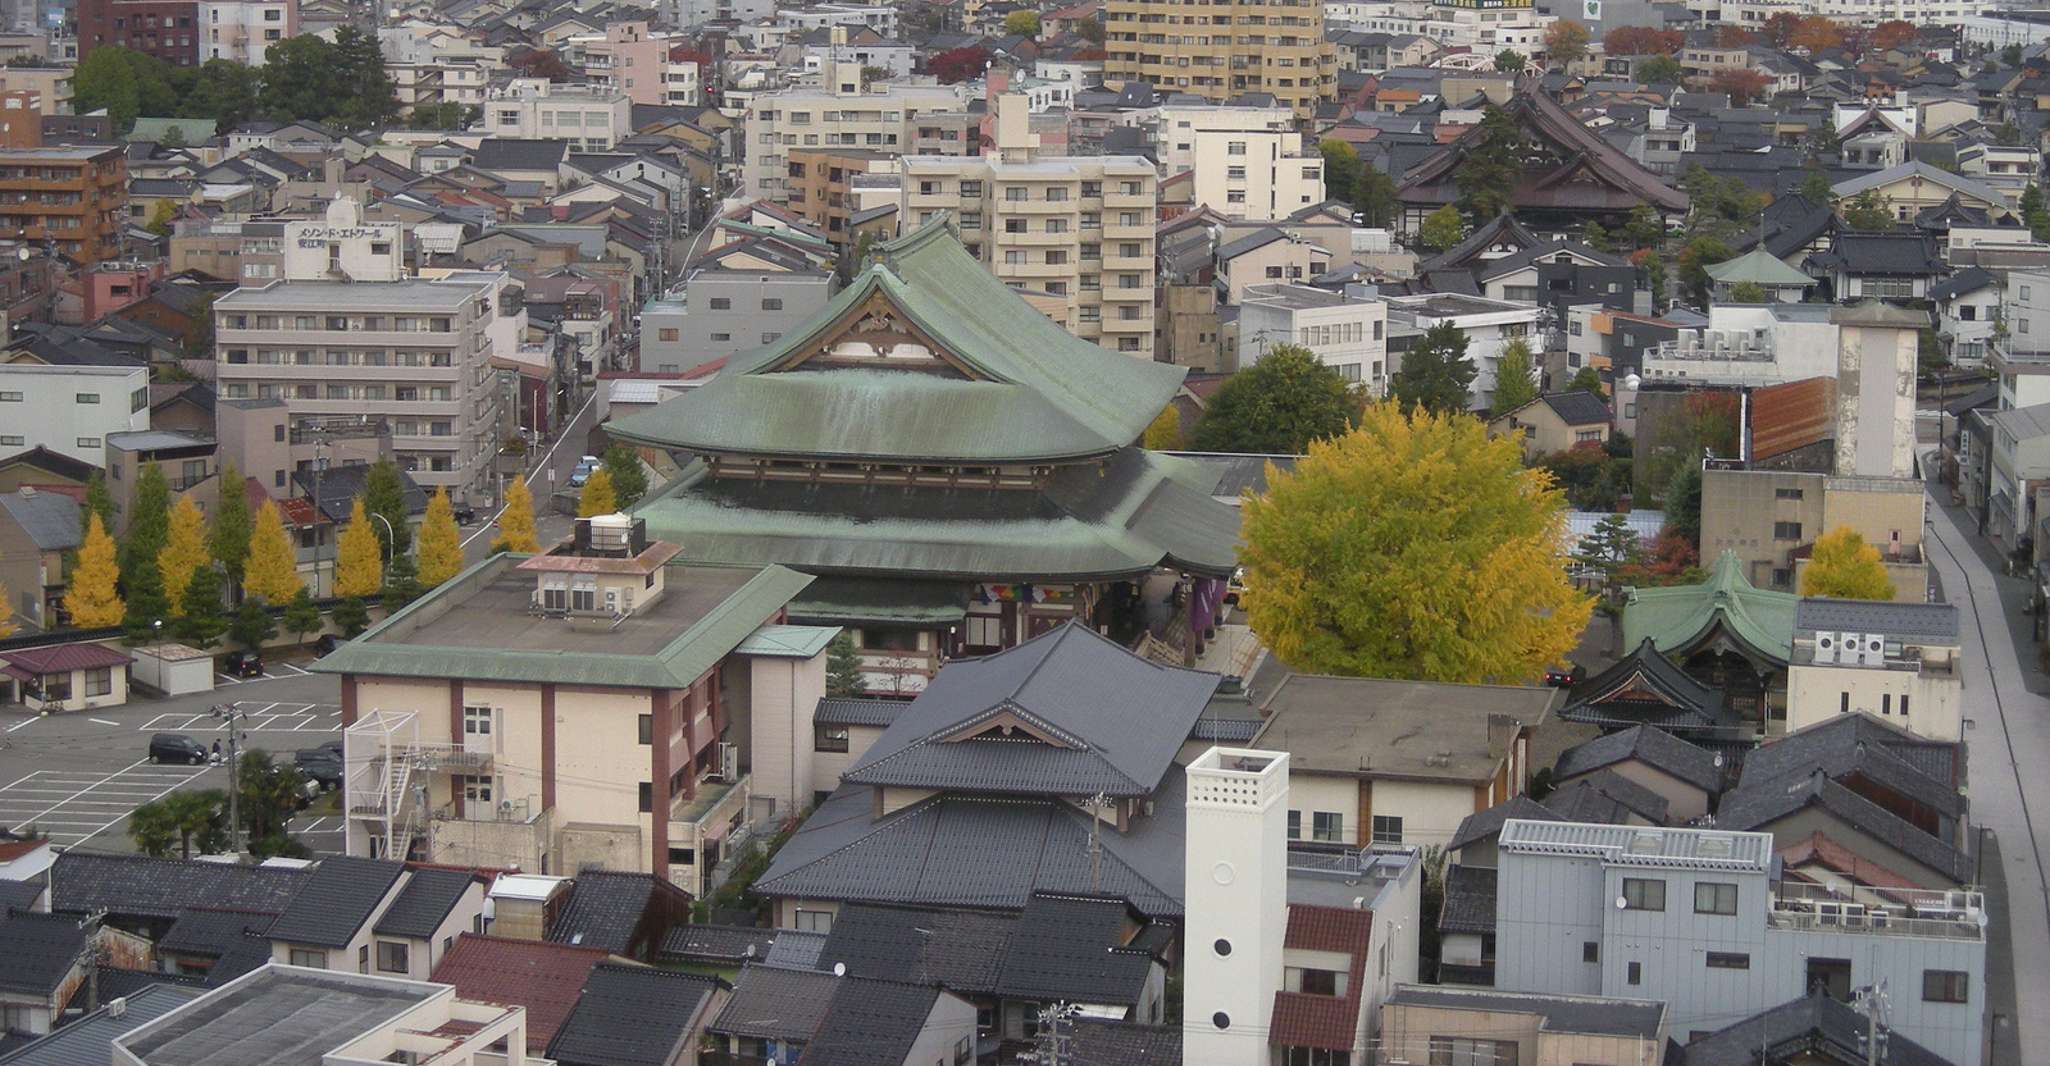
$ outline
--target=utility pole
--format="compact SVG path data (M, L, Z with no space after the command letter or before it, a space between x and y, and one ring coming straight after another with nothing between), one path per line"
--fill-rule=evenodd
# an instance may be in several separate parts
M1886 1004L1886 987L1883 979L1877 984L1858 990L1855 997L1855 1007L1866 1015L1867 1026L1864 1038L1866 1066L1878 1066L1882 1059L1886 1033L1881 1027L1881 1023Z
M227 731L228 747L227 766L231 853L238 857L242 854L241 829L239 818L239 771L238 757L239 723L243 714L234 705L216 705L210 710L213 716L224 721Z
M1077 1011L1073 1005L1063 1002L1056 1002L1039 1010L1039 1031L1037 1035L1035 1052L1039 1066L1070 1066L1069 1045L1072 1038L1071 1022Z

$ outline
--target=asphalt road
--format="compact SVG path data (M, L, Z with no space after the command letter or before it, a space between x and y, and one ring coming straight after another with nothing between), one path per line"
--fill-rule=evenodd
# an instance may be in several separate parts
M544 546L571 535L574 519L557 513L548 505L551 494L558 489L567 490L571 473L584 454L583 448L596 419L595 390L582 401L563 431L542 451L525 476L535 501L537 537ZM495 513L486 521L462 531L465 564L477 562L486 556L498 530Z
M2041 990L2050 984L2050 882L2045 873L2045 854L2050 851L2050 794L2041 783L2024 790L2024 762L2033 778L2050 752L2050 701L2030 690L2029 678L2018 655L2015 628L2029 623L2017 610L2022 583L1995 573L1952 511L1936 498L1929 507L1930 558L1948 601L1960 607L1965 666L1963 698L1973 824L1998 836L1999 880L2004 881L2008 939L2012 946L2013 984L2021 1008L2009 1015L1996 997L1992 1030L1997 1062L2039 1061L2050 1044L2050 1011L2041 1010Z
M0 822L10 829L37 827L59 847L106 851L134 851L126 831L127 816L138 806L180 790L226 788L223 766L153 765L146 760L149 737L156 732L182 733L207 745L224 736L222 724L208 712L217 704L234 704L247 715L244 746L284 756L340 737L339 683L334 677L306 673L293 664L273 663L267 677L232 683L221 679L214 692L164 699L137 698L125 706L39 717L18 711L0 712ZM341 850L340 819L309 816L294 821L292 832L316 852Z

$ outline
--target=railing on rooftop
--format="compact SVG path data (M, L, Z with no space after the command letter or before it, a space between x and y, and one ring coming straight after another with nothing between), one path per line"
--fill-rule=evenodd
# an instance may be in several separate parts
M1861 887L1859 898L1848 897L1829 886L1786 881L1775 886L1766 918L1770 928L1817 932L1906 936L1983 941L1987 919L1982 894L1974 889L1939 890Z

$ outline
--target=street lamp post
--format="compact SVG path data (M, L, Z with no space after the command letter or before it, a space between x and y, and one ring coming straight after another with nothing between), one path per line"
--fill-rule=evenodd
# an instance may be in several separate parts
M381 514L376 512L368 512L369 517L383 523L387 532L387 539L385 543L386 551L386 559L385 563L387 570L392 565L395 548L395 532L390 521Z

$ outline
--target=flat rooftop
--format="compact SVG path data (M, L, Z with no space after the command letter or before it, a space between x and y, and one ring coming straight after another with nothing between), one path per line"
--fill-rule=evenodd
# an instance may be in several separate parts
M1506 992L1436 986L1399 985L1386 1001L1389 1005L1539 1015L1544 1018L1541 1030L1550 1033L1619 1036L1656 1041L1666 1009L1661 1002L1596 996Z
M376 1028L440 993L438 986L392 980L335 977L316 971L272 966L216 991L116 1042L150 1066L317 1066L324 1055Z
M437 605L440 609L420 612L364 639L368 643L479 649L644 655L659 653L682 633L706 617L758 573L756 569L712 566L669 566L664 569L664 593L653 602L641 604L614 627L610 619L594 618L578 621L545 618L528 610L539 583L535 572L518 570L503 556L491 573L484 573Z
M1269 722L1248 747L1288 752L1293 770L1360 776L1408 777L1426 780L1478 781L1493 776L1519 725L1534 728L1545 720L1562 690L1532 687L1446 684L1298 674L1286 677L1260 705Z
M1242 302L1247 303L1255 302L1277 304L1293 309L1314 309L1352 304L1364 307L1373 301L1352 299L1341 293L1301 286L1283 285L1260 285L1249 288Z
M364 281L281 280L260 288L241 288L222 295L214 306L224 310L302 309L318 311L362 310L394 313L451 312L460 308L464 302L488 291L488 282L471 278L441 280L410 279L386 282ZM423 342L434 334L421 334Z

